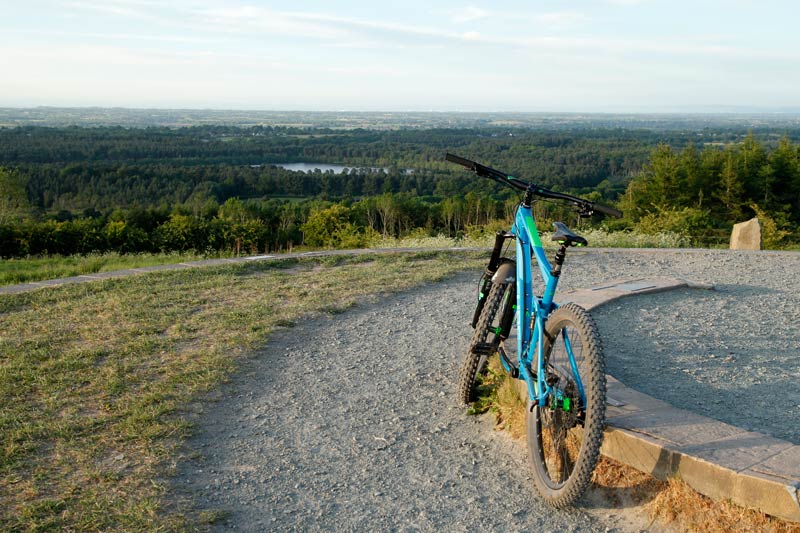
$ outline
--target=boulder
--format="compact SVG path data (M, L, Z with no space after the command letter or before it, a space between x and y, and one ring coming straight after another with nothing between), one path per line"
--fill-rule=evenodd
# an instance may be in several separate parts
M730 241L730 249L735 250L761 250L762 240L761 224L757 217L744 222L740 223L734 225Z

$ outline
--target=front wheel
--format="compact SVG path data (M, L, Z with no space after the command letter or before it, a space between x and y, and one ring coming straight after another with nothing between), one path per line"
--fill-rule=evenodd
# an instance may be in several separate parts
M501 283L493 283L473 332L459 376L459 398L463 403L468 404L476 400L477 384L479 377L485 373L488 359L497 351L501 341L500 335L502 318L506 312L506 307L514 304L511 300L511 284Z
M544 339L544 363L545 381L553 390L543 406L529 404L526 416L528 450L533 465L535 486L546 501L558 509L571 505L580 498L588 486L599 455L605 421L606 393L605 364L598 330L591 316L582 307L569 303L554 311L546 323Z

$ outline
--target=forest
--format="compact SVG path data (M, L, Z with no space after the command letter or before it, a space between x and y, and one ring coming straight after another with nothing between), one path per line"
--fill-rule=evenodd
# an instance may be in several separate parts
M569 129L504 127L377 130L318 127L205 125L186 127L59 127L25 126L0 129L0 257L117 251L122 253L186 250L223 253L278 251L300 245L332 247L362 246L379 237L401 237L410 233L458 237L505 223L519 198L491 181L481 180L442 160L445 152L451 151L552 189L575 193L622 209L626 216L621 220L591 220L586 223L615 231L670 232L686 236L693 245L722 244L734 223L758 214L765 229L765 244L778 248L796 243L800 237L800 151L796 130L776 128L709 127L668 130L596 127ZM343 173L290 171L275 165L294 162L341 164L348 168ZM554 218L575 217L563 209L549 204L538 210L541 230Z

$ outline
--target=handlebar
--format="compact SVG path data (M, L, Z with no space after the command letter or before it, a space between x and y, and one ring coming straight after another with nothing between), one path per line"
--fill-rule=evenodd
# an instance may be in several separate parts
M581 215L590 216L596 212L619 218L623 216L622 212L606 206L600 205L588 200L571 195L557 192L546 189L491 168L453 154L447 153L444 160L461 165L474 172L479 176L488 178L507 186L545 198L564 200L571 203L577 207Z

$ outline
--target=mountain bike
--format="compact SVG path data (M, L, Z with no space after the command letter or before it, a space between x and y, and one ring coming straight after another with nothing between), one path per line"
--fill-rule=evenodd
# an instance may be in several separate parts
M459 397L466 404L475 401L478 384L485 373L488 359L497 353L504 369L511 377L523 380L527 389L526 430L528 451L533 467L535 486L544 499L554 507L561 508L574 504L586 489L597 461L602 440L606 405L606 382L603 350L597 327L588 312L574 303L556 304L554 299L568 247L588 246L586 239L573 232L563 222L555 222L552 238L558 245L552 266L547 258L533 217L532 206L535 198L564 201L574 206L583 218L599 213L621 218L622 212L572 195L551 191L470 160L448 153L444 159L463 166L479 176L494 180L524 193L516 212L511 231L498 231L488 265L479 283L478 302L472 321L473 332L459 378ZM535 260L543 282L538 292L534 292L532 260ZM503 249L514 241L516 250L514 258L504 257Z

